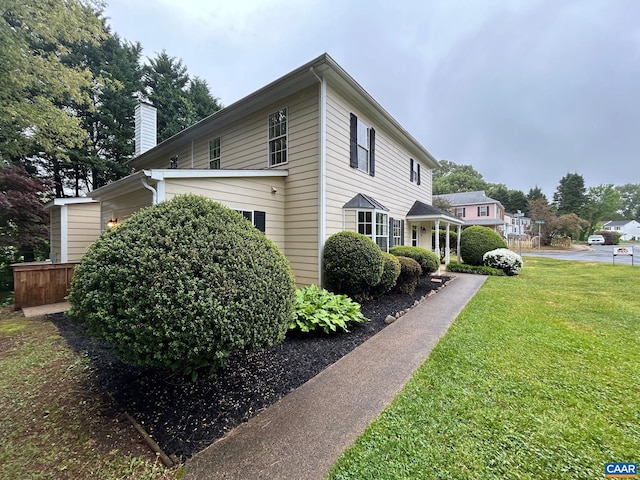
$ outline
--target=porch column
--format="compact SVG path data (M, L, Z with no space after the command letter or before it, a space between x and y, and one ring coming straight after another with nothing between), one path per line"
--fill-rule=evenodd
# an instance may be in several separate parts
M448 221L446 224L445 251L445 265L448 265L450 262L450 224Z
M440 221L436 219L435 224L435 246L434 250L439 259L440 259L440 255L439 234L439 229Z
M460 248L461 242L461 236L462 226L460 225L458 225L457 230L457 263L461 262Z

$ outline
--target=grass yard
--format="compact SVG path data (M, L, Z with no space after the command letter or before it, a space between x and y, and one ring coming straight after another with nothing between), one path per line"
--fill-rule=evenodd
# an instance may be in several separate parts
M6 307L0 307L0 479L7 479L161 479L170 478L170 472L164 469L141 442L138 434L119 412L110 411L110 402L89 380L89 363L86 358L69 349L53 324L40 318L28 319Z
M401 393L336 464L329 479L603 479L605 462L640 462L640 267L572 262L530 257L518 277L490 277Z

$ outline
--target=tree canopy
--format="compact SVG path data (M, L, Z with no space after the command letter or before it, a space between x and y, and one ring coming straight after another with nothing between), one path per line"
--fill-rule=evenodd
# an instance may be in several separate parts
M483 176L470 165L459 165L454 162L444 160L440 160L440 167L433 170L432 177L432 187L434 195L484 190L488 184L483 180Z

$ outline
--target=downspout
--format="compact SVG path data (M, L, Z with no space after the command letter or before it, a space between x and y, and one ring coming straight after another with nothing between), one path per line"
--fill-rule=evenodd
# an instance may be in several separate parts
M319 185L318 229L318 284L323 286L322 271L322 255L326 234L326 152L325 148L326 140L326 84L325 80L317 75L313 67L311 67L310 71L320 83L319 114L319 159L318 163Z
M147 177L145 177L150 174L146 170L145 172L145 176L142 177L141 178L141 182L144 187L152 192L152 205L158 204L157 203L157 197L158 199L157 191L151 186L147 183Z
M193 170L194 166L194 142L192 139L191 144L191 167Z

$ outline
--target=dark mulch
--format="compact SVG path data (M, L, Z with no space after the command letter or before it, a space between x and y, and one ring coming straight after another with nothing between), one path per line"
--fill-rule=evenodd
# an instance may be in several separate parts
M123 363L96 341L87 337L62 314L49 316L69 345L75 350L89 357L92 362L95 385L89 387L104 389L113 397L119 408L133 416L141 424L167 454L175 455L184 459L203 449L235 427L307 381L385 327L385 317L406 309L431 290L437 290L451 278L443 276L422 279L414 295L390 294L362 303L361 310L370 321L363 324L351 325L349 333L326 334L288 334L284 342L276 346L257 352L238 352L229 358L226 366L213 377L201 378L194 383L159 369L136 367ZM432 278L441 279L442 283L432 282Z

